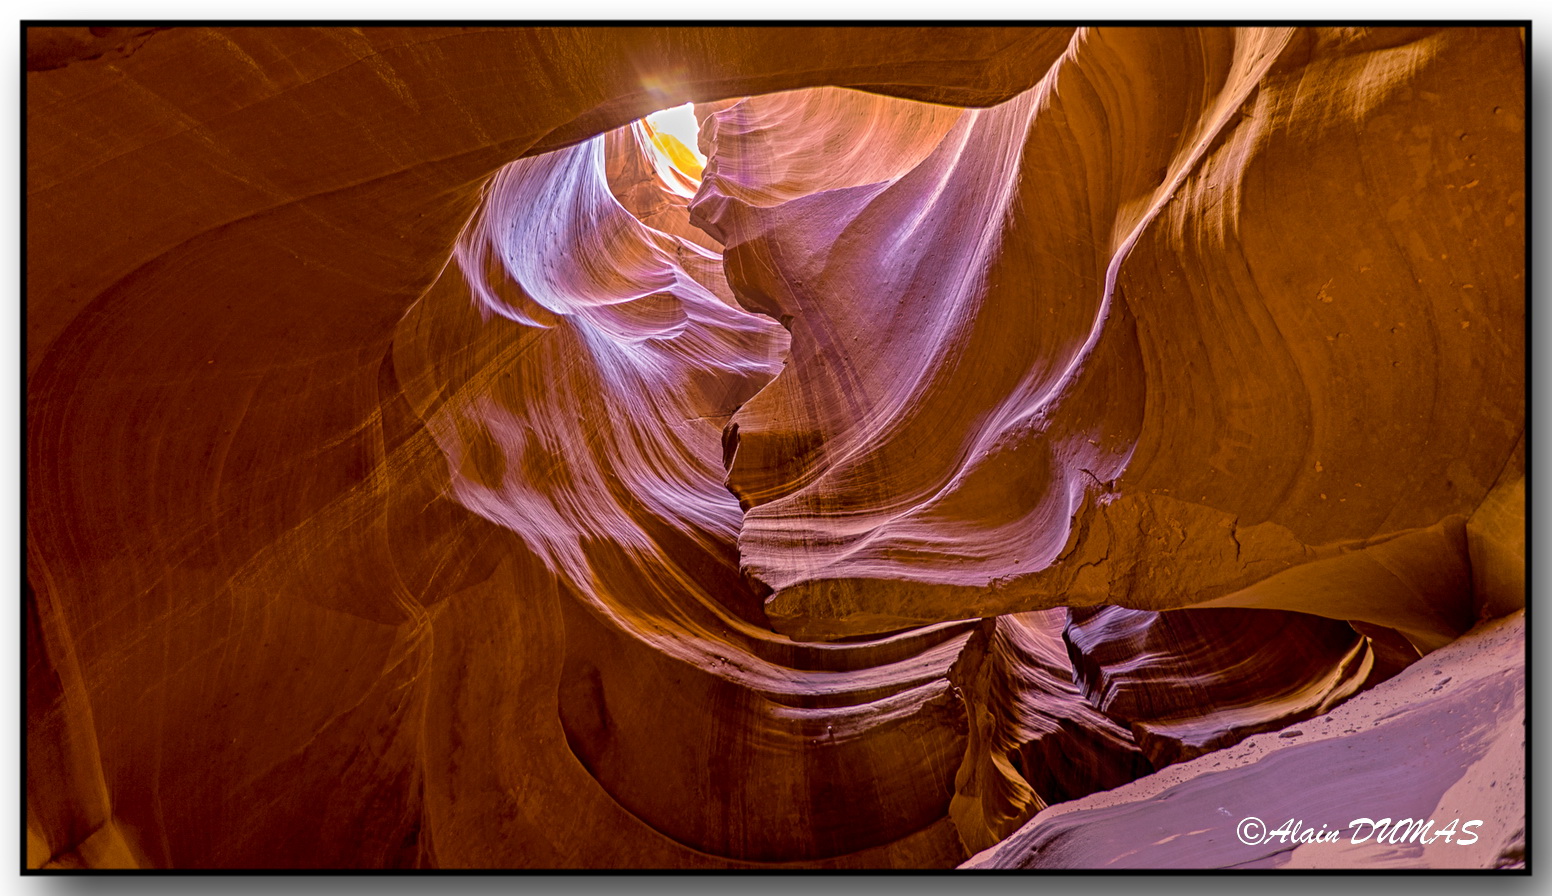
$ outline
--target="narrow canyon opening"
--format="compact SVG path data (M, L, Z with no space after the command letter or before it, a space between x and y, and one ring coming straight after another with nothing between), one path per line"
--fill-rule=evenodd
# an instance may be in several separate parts
M654 168L666 188L678 195L690 198L699 186L707 160L699 148L699 127L692 104L684 104L653 113L640 120L639 127L645 130Z
M1129 254L1211 145L1234 131L1231 118L1208 122L1172 170L1136 171L1132 199L1112 198L1123 227L1054 270L1020 247L1070 239L1065 220L1032 210L1020 194L1046 188L1029 168L1073 138L1075 124L1042 125L1052 94L1038 88L988 110L944 106L836 88L816 88L668 108L574 146L514 162L495 177L455 256L482 318L517 321L512 365L481 360L463 374L463 397L431 419L462 505L520 536L563 583L564 651L558 710L571 752L618 803L657 831L701 852L753 862L830 860L888 849L977 852L993 846L1040 811L1326 712L1411 665L1433 643L1402 614L1367 620L1259 603L1243 589L1308 551L1277 532L1159 489L1123 488L1150 397L1132 310L1107 308ZM1095 592L1078 573L1110 556L1154 556L1153 589ZM1112 534L1104 557L1087 557L1093 526L1142 532L1132 546ZM1184 605L1231 597L1216 609L1164 609L1157 594L1180 591ZM1459 600L1458 570L1431 587L1445 601Z
M1524 864L1525 544L1525 42L1515 27L402 27L27 28L27 864L47 868L1044 868L1511 867ZM1250 843L1236 827L1249 818L1339 827L1360 816L1485 819L1476 845Z

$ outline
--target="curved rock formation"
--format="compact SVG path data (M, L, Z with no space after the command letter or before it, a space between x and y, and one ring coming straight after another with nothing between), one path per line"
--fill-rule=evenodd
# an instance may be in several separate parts
M721 482L721 422L776 373L786 334L772 322L732 307L701 280L725 293L715 255L639 222L609 193L602 138L511 164L490 183L486 203L455 249L457 263L401 323L393 360L407 398L447 459L454 501L513 534L558 581L565 629L558 711L571 750L620 805L675 840L713 855L767 861L824 858L894 842L940 821L947 800L940 781L964 748L944 674L965 641L964 625L939 626L850 645L802 645L768 632L759 603L738 575L735 542L740 514Z
M832 188L823 177L801 199L744 207L726 237L729 278L744 303L788 322L794 338L787 371L736 414L729 484L747 509L739 547L750 575L774 592L766 607L778 629L809 636L864 633L949 617L1103 602L1152 610L1201 604L1295 609L1396 628L1425 650L1457 636L1471 621L1464 523L1502 471L1522 427L1521 358L1503 349L1523 343L1523 245L1495 240L1523 222L1521 57L1514 32L1105 29L1081 34L1037 87L994 109L966 112L923 161L867 186ZM731 169L768 165L741 134L727 147L719 127L709 197ZM786 125L781 143L818 143L844 123L817 107L812 120ZM1429 458L1398 476L1391 457Z
M1512 30L1358 29L33 28L28 30L28 865L53 868L950 867L1012 835L998 861L1025 867L1047 819L1225 755L1260 776L1242 748L1154 770L1383 692L1434 718L1413 683L1461 632L1524 607L1523 44ZM1507 708L1518 698L1513 628L1500 627L1478 670ZM640 117L693 100L705 167ZM1482 805L1475 754L1428 771L1465 805ZM1429 865L1459 858L1406 852L1374 860Z
M1247 610L1207 610L1152 612L1109 607L1072 609L1065 631L1077 684L1088 701L1104 713L1128 723L1140 748L1158 768L1228 746L1251 734L1280 728L1321 713L1396 672L1383 661L1384 649L1346 624L1306 614Z
M1316 720L1169 768L1154 776L1046 811L999 845L974 857L964 868L1095 869L1200 868L1522 868L1526 859L1524 613L1479 627L1380 686ZM1343 832L1335 842L1300 842L1297 834L1274 836L1291 819L1307 830ZM1352 824L1358 818L1392 819L1393 830ZM1413 839L1404 818L1430 822L1425 834ZM1240 827L1247 817L1263 824ZM1450 837L1440 835L1457 820Z
M950 676L964 695L970 731L965 757L954 779L951 815L962 842L972 852L992 846L1045 806L1111 788L1153 771L1128 730L1086 702L1061 643L1062 610L1016 614L983 621Z
M108 862L173 867L719 865L729 860L689 850L640 821L594 786L566 745L554 703L564 629L556 580L525 558L517 538L448 498L444 458L407 399L393 360L396 327L442 272L491 175L512 159L566 146L674 103L787 89L825 80L937 101L996 103L1032 85L1069 40L1071 29L878 30L866 36L831 29L170 29L119 53L29 74L29 572L40 620L28 651L36 676L65 683L30 705L32 863L97 862L97 840L129 841ZM344 793L321 825L351 836L313 836L317 792ZM933 857L862 856L860 863L950 865L958 847ZM593 850L594 831L610 831L612 851ZM53 31L30 30L29 41L58 45ZM468 781L444 780L449 766L473 772Z

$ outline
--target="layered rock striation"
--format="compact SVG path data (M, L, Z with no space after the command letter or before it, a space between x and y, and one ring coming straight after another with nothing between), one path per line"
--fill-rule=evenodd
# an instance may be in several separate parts
M1132 866L1512 864L1524 806L1486 793L1519 779L1506 715L1523 703L1522 628L1488 622L1524 607L1524 44L1514 29L694 29L28 29L28 865L49 868L953 867L970 858L1000 867L1116 867L1151 818L1128 797L1173 785L1192 806L1225 788L1289 786L1351 740L1378 761L1413 748L1377 703L1438 722L1464 698L1413 685L1473 643L1495 706L1443 734L1462 745L1425 767L1438 807L1486 807L1499 821L1493 850L1231 856L1231 846L1135 854ZM640 116L693 100L705 169ZM1321 725L1321 742L1285 761L1255 748L1291 725ZM1193 776L1216 756L1236 770L1210 786ZM1331 797L1369 765L1336 769Z

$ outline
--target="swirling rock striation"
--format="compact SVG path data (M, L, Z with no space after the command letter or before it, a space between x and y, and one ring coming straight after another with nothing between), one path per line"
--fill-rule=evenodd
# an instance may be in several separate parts
M961 840L972 853L991 846L1046 806L1112 788L1154 770L1126 727L1095 709L1074 682L1074 670L1062 643L1063 609L985 619L967 645L949 676L964 697L970 727L966 753L953 782L954 796L950 812Z
M1028 865L1026 832L1162 766L1368 698L1387 687L1421 707L1433 699L1406 689L1461 631L1524 606L1522 44L1511 29L954 29L176 28L28 30L28 864L51 867L949 867L1013 834L1009 862ZM705 171L672 171L642 114L695 100ZM1427 780L1485 807L1476 729L1460 729L1465 768L1428 765ZM1474 673L1513 704L1512 625ZM1513 774L1512 739L1493 729L1494 766ZM1514 851L1508 838L1468 860L1492 865ZM1407 852L1380 860L1435 865L1451 858Z
M835 29L177 28L149 35L130 56L110 54L28 74L28 349L29 577L38 624L28 637L29 679L42 682L29 724L29 862L169 867L724 866L738 862L685 847L622 809L574 757L559 720L558 698L567 625L560 583L520 537L457 502L442 445L426 426L444 384L424 381L404 316L430 295L494 174L513 159L574 145L668 105L827 83L855 84L938 102L995 103L1029 87L1068 41L1072 29L879 30L866 36ZM926 833L952 850L865 854L851 863L949 865L962 855L950 830ZM652 286L639 325L671 330L684 302ZM696 408L726 412L716 388L759 372L757 357L742 375L706 377ZM486 476L506 460L474 432L467 471ZM725 498L689 510L725 534L737 511ZM717 575L720 566L692 536L682 563ZM585 315L629 330L639 324L605 301ZM508 447L542 471L542 440ZM715 265L690 261L703 289L717 290ZM58 47L74 37L29 29L29 42ZM486 350L520 325L494 317ZM469 337L466 305L441 328ZM556 547L594 549L559 531ZM672 693L665 679L639 673L646 686ZM680 441L706 439L685 421ZM565 506L564 488L537 483ZM447 354L482 351L474 338ZM320 792L336 795L320 817Z
M1515 32L1273 29L1102 29L1082 32L1038 86L1001 106L963 112L929 152L916 143L936 130L913 125L901 167L878 166L840 184L819 173L800 191L783 171L779 189L750 190L772 150L809 155L850 124L839 107L773 116L768 133L733 122L739 107L715 114L715 162L693 210L724 234L729 279L744 304L784 321L793 334L787 369L734 416L728 482L747 510L739 545L747 572L771 592L766 609L777 628L806 636L847 635L956 616L1105 603L1152 610L1204 604L1291 609L1395 629L1425 651L1453 639L1473 622L1464 523L1499 476L1522 429L1521 356L1503 349L1523 343L1523 243L1483 236L1516 234L1523 220L1521 49Z
M963 750L962 728L943 676L966 639L965 626L949 624L847 645L799 644L767 631L759 603L736 572L737 504L721 484L721 424L775 373L787 336L774 322L736 308L715 294L721 274L715 253L641 223L609 191L604 136L571 148L512 163L489 184L485 204L454 250L458 263L401 324L394 360L408 397L447 459L453 496L461 505L510 532L557 578L566 630L558 711L569 747L618 803L678 842L709 854L763 861L827 858L900 841L942 820L948 795L940 782Z
M1064 633L1077 685L1089 702L1104 713L1127 723L1141 749L1158 768L1234 744L1250 734L1279 729L1327 710L1400 670L1385 662L1384 650L1346 624L1312 615L1274 611L1229 609L1153 612L1108 607L1071 609Z

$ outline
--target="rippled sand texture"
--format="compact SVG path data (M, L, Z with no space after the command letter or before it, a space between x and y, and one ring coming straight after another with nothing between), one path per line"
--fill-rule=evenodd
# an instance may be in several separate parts
M31 867L278 868L950 868L969 860L998 867L1505 866L1523 859L1523 783L1523 627L1524 585L1524 45L1518 29L962 29L62 28L27 32L27 861ZM1157 830L1195 827L1188 807L1252 790L1279 807L1321 779L1321 812L1344 812L1343 794L1382 794L1375 768L1406 758L1413 803L1490 813L1491 843L1471 852L1256 851L1211 835L1159 847ZM644 114L694 100L704 172L667 172ZM1416 684L1470 653L1469 689Z

